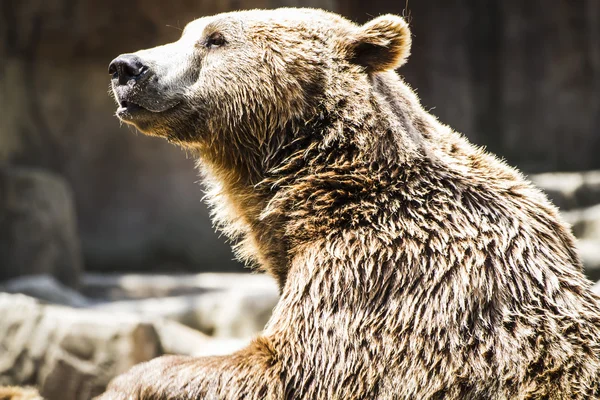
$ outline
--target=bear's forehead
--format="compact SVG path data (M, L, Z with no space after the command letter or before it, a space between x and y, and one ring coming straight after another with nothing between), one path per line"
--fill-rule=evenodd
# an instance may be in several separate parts
M352 30L356 25L341 16L325 11L317 9L301 8L281 8L272 10L250 10L229 12L200 18L188 23L184 30L183 35L197 36L202 34L208 27L215 29L222 29L226 30L239 28L252 29L263 29L266 27L302 27L314 29L323 28L329 28L339 30Z

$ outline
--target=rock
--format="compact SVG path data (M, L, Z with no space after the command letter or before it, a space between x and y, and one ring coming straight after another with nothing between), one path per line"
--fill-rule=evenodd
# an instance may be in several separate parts
M199 308L198 319L202 324L212 331L213 336L218 337L228 337L243 338L252 336L263 330L265 326L272 314L273 309L277 303L279 298L278 291L274 288L269 292L252 292L248 291L234 290L227 292L211 294L210 301L208 301L203 310Z
M249 343L249 339L225 339L227 338L219 339L212 338L188 327L172 321L166 320L158 320L153 323L160 340L162 350L166 354L176 354L194 356L212 356L229 354L240 349Z
M169 274L109 274L87 273L82 276L82 292L89 297L95 298L115 300L171 296L191 294L200 294L216 290L229 290L246 289L258 292L276 290L276 283L271 277L264 274L232 273Z
M578 239L577 247L587 274L592 280L600 279L600 204L591 207L562 212L564 218L572 227L573 232Z
M600 279L600 170L576 173L549 173L534 175L530 177L532 181L546 192L553 201L561 210L562 217L572 226L572 231L578 239L577 247L587 274L592 280Z
M554 203L562 210L570 210L578 208L588 207L596 204L600 204L600 171L586 171L588 172L558 173L548 173L533 175L529 177L533 182L545 191Z
M0 385L36 385L47 400L89 399L101 392L111 378L140 362L148 360L161 354L161 348L158 336L152 324L126 314L93 312L58 306L45 306L26 296L0 294L0 348L6 349L0 353Z
M597 281L591 288L593 292L597 294L598 295L600 295L600 281Z
M75 209L70 189L66 182L58 176L41 170L5 167L0 169L0 233L0 281L24 275L41 274L52 275L66 285L77 286L82 264L79 239L77 234Z
M0 385L35 385L46 400L87 400L102 392L111 379L136 364L164 354L179 354L197 356L226 354L237 350L247 344L249 340L223 339L214 339L175 322L156 318L152 319L118 311L106 312L88 309L74 309L61 306L43 305L28 296L0 293L0 374Z
M272 311L278 300L278 288L273 279L265 275L231 274L200 274L180 276L151 276L131 275L104 277L97 275L86 275L84 292L95 290L96 295L103 292L115 295L122 300L94 305L96 309L108 311L119 310L137 314L152 318L160 317L176 321L215 337L246 338L262 330L271 315ZM173 295L179 293L197 293L191 294ZM146 296L170 296L146 298Z
M566 221L572 225L572 229L575 236L581 239L595 240L600 242L600 204L592 207L574 210L573 211L563 212L562 214Z
M600 241L592 240L579 240L577 244L578 250L584 266L587 275L590 279L595 280L600 279Z
M206 343L206 345L193 351L190 355L197 357L216 356L223 355L227 355L239 350L246 346L250 344L252 338L241 339L229 338L231 339L223 338L221 339L217 338L216 339L212 339Z
M4 291L10 293L18 293L27 295L48 303L73 307L85 307L90 305L90 301L85 297L71 288L64 286L53 277L48 275L33 275L31 276L25 276L9 280L0 285L0 291Z

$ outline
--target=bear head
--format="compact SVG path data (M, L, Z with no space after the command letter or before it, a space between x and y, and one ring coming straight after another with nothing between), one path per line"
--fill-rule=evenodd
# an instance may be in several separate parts
M233 168L255 183L262 178L268 163L281 148L295 139L289 128L305 125L328 114L342 113L340 105L351 103L347 109L361 107L348 98L356 94L359 104L370 86L369 75L401 67L408 56L411 42L410 33L406 23L400 16L385 15L359 26L335 14L313 9L279 9L234 12L198 19L188 24L177 42L117 57L110 65L113 92L118 105L117 116L124 122L133 125L146 134L159 136L198 152L202 159L218 168Z

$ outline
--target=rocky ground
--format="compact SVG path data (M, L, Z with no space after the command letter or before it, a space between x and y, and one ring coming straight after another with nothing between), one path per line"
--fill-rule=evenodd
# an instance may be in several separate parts
M548 173L529 176L538 187L542 188L559 208L563 217L572 227L574 233L578 240L579 251L588 276L595 281L600 280L600 171L590 171L579 173Z
M0 266L0 359L0 385L29 385L37 387L47 400L86 400L101 392L111 378L136 364L164 354L209 355L229 353L241 347L262 329L278 299L277 285L270 277L255 274L207 273L181 275L139 274L92 274L83 272L78 246L74 239L74 214L68 208L68 190L52 177L46 180L41 172L28 171L10 175L0 173L0 183L7 194L0 201L0 219L11 240L0 238ZM582 173L561 173L536 175L529 177L549 194L573 228L588 275L595 281L600 280L600 170Z
M87 400L100 393L111 378L136 364L164 354L181 354L197 356L227 354L241 347L265 325L278 298L276 283L265 275L235 274L206 274L171 276L163 275L92 275L83 275L80 292L70 289L48 275L40 275L13 279L0 286L0 314L0 385L30 385L38 387L47 400Z

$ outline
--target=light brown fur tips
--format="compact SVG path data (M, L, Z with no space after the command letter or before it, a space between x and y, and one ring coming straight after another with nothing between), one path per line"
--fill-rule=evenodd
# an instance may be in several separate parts
M35 389L29 388L24 388L9 386L0 386L0 400L44 400Z
M245 349L229 356L205 358L165 357L143 364L113 381L103 399L600 399L600 308L575 252L574 238L550 202L518 172L471 143L424 111L414 93L393 70L404 63L410 51L410 32L401 17L386 15L360 27L334 14L316 10L282 9L236 12L199 19L188 25L179 42L115 58L110 68L119 117L148 134L162 136L196 154L217 226L236 241L239 255L279 280L282 296L263 334Z

